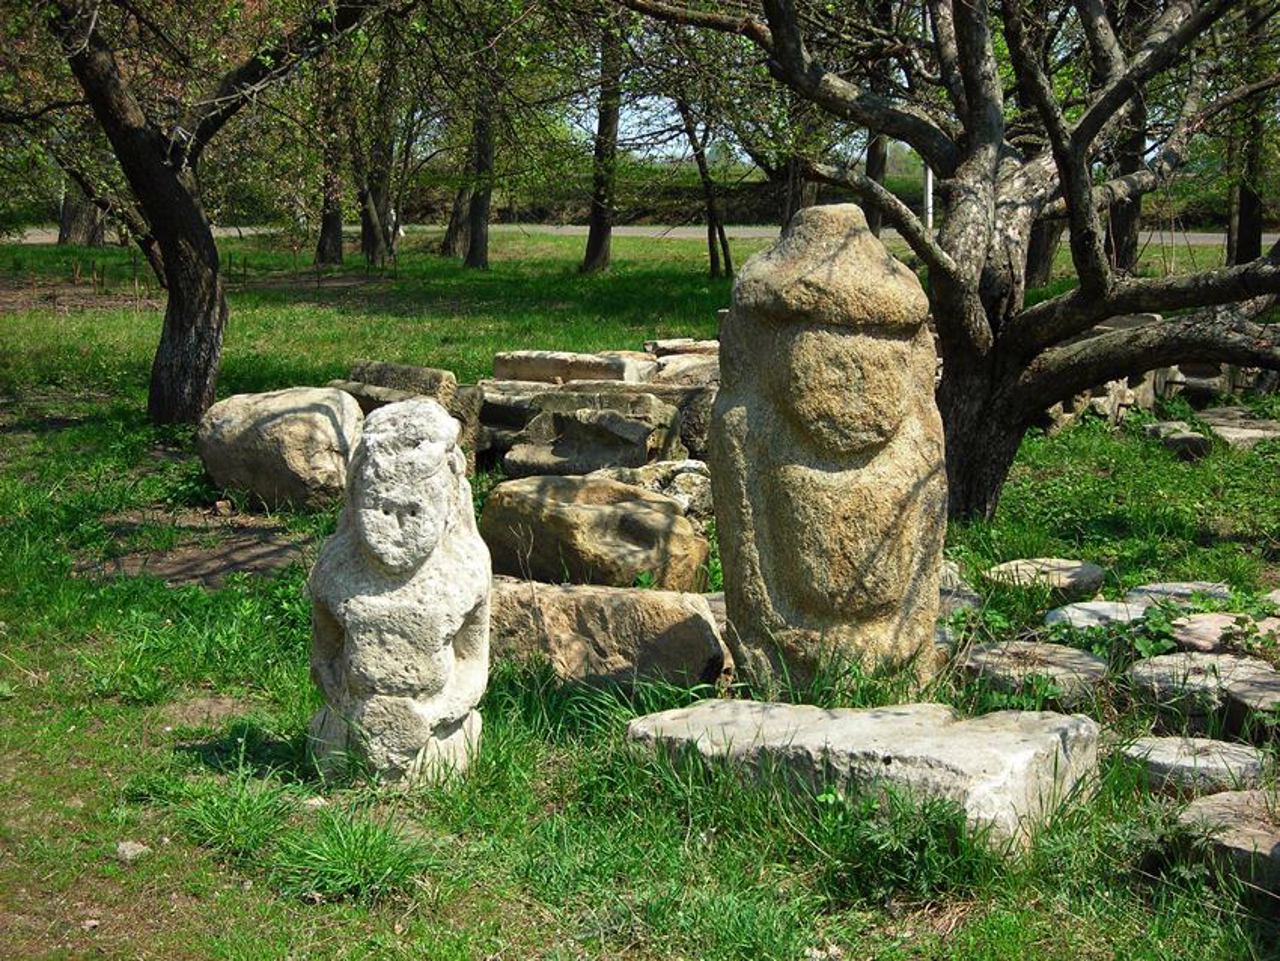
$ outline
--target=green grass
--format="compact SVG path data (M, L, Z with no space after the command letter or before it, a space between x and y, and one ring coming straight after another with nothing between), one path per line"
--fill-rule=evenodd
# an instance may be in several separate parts
M170 589L148 578L98 580L70 575L74 561L117 551L102 516L143 506L196 507L216 498L193 461L155 455L192 447L190 431L152 429L141 414L158 315L127 305L60 313L48 306L0 315L0 483L0 942L13 957L368 958L801 958L805 957L960 958L1240 958L1276 956L1276 929L1190 853L1174 822L1175 805L1151 797L1133 770L1107 760L1095 796L1075 798L1025 852L999 859L965 827L955 806L884 795L842 797L826 789L797 796L777 771L756 781L632 750L621 738L628 719L706 694L654 686L626 693L562 685L542 669L496 664L484 703L484 746L465 779L401 795L375 790L360 776L325 782L306 757L306 723L320 701L307 676L309 623L300 565L274 579L236 578L222 590ZM600 278L576 275L580 240L495 235L495 270L482 276L410 250L397 273L342 288L284 281L292 261L255 238L223 246L250 261L249 284L234 289L221 394L325 381L362 356L452 367L466 380L487 374L492 351L509 347L633 348L649 336L710 334L729 285L704 279L699 242L615 240L616 271ZM994 522L953 528L947 549L972 576L993 562L1033 553L1085 557L1109 568L1108 597L1148 579L1226 579L1246 601L1279 581L1280 452L1218 449L1198 464L1181 464L1133 427L1112 433L1089 421L1058 436L1028 438ZM1037 628L1049 597L982 585L985 606L965 627L976 638L1022 635ZM842 665L812 690L789 693L833 706L879 705L905 696L903 679ZM1004 698L945 675L930 693L968 712L1039 705L1043 689ZM171 721L173 705L214 693L243 700L243 716L199 730ZM5 248L0 264L19 285L66 270L65 254L50 248ZM1122 667L1162 637L1159 623L1148 631L1069 637ZM1154 718L1125 708L1121 689L1107 685L1090 710L1125 736L1145 732ZM289 530L325 534L335 521L332 514L281 516ZM126 867L111 854L120 839L144 841L155 853ZM129 255L109 250L107 299ZM142 532L140 543L167 544L163 528Z

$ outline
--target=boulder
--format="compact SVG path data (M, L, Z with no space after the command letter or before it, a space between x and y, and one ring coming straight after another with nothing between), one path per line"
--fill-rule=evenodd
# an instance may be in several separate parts
M737 277L729 316L721 326L721 386L712 416L711 471L735 664L749 676L806 682L829 660L926 667L932 660L946 504L942 425L934 399L935 348L926 322L929 305L918 280L869 230L858 206L846 204L809 207L798 212L776 245L750 258Z
M906 704L874 709L824 709L811 706L736 700L707 700L688 707L637 718L628 724L627 739L677 755L691 754L711 763L729 763L752 775L776 771L791 775L781 783L813 790L867 791L887 786L925 797L946 798L961 806L972 826L988 829L992 841L1025 840L1049 817L1069 791L1096 769L1098 725L1089 718L1045 712L1004 711L964 720L950 707L939 704Z
M597 396L568 393L547 393L534 398L533 404L539 411L517 437L502 461L507 475L514 477L555 474L580 476L605 467L640 467L655 460L678 459L688 454L679 440L679 411L648 394Z
M198 452L210 477L221 488L245 491L269 507L325 507L341 496L346 482L347 466L361 434L363 415L355 399L345 392L329 388L298 387L268 393L235 395L213 405L200 421L197 437Z
M1037 677L1050 684L1045 702L1061 710L1074 710L1096 701L1096 690L1105 679L1107 667L1103 659L1087 652L1059 644L1011 640L973 646L959 659L958 666L967 677L984 682L995 690L1010 693L1025 692Z
M517 380L561 383L573 380L604 380L634 382L645 382L657 371L657 361L638 352L614 352L606 354L589 354L560 351L518 350L495 354L494 360L494 378L500 380Z
M732 662L722 644L711 610L702 595L665 591L581 585L560 586L499 576L494 582L491 605L491 640L493 656L526 660L544 657L562 680L630 684L639 681L659 681L683 685L713 683L732 673Z
M1137 661L1129 668L1128 677L1133 696L1158 708L1168 721L1185 724L1188 731L1199 732L1221 729L1227 733L1258 734L1256 727L1280 706L1280 672L1261 659L1230 654L1188 652L1157 656Z
M714 517L709 469L704 462L692 459L659 461L637 468L606 468L592 472L589 476L609 479L666 495L676 501L685 513L699 528Z
M1200 597L1208 599L1230 599L1231 593L1228 585L1218 582L1193 581L1191 582L1160 582L1142 585L1134 588L1127 592L1125 600L1129 604L1178 602L1189 602Z
M697 533L676 502L660 494L602 478L550 476L519 479L496 485L485 502L479 528L490 548L495 572L553 583L589 583L622 587L633 587L640 577L651 578L655 588L699 592L705 579L705 564L710 549L707 541Z
M1264 756L1257 748L1247 745L1206 738L1164 737L1142 737L1120 748L1121 755L1145 769L1152 787L1161 792L1185 795L1199 795L1257 786L1263 771Z
M1035 586L1047 587L1065 597L1083 598L1092 596L1102 587L1106 574L1099 566L1084 561L1056 558L1033 558L1014 560L994 566L985 573L986 578L996 583L1026 587Z
M1144 618L1150 606L1150 602L1087 601L1073 603L1050 611L1045 615L1044 624L1051 626L1060 624L1076 630L1082 630L1119 624L1125 624Z
M1270 792L1259 789L1217 793L1194 799L1179 815L1179 822L1210 837L1214 860L1219 868L1237 877L1262 892L1270 894L1271 910L1274 910L1274 897L1280 895L1280 821Z

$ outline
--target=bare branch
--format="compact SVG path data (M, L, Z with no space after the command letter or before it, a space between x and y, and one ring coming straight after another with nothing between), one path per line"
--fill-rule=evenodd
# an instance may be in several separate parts
M954 276L957 272L956 262L936 242L924 225L906 205L887 189L861 172L844 167L809 162L805 168L806 175L813 180L850 189L861 200L876 207L883 217L885 222L894 228L922 261L929 267L931 276L946 275Z

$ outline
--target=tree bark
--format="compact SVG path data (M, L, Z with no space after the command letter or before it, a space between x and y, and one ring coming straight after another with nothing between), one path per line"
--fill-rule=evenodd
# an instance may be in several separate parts
M1138 195L1112 204L1109 211L1106 246L1114 270L1122 274L1136 273L1140 246L1140 234L1142 211L1142 196ZM1133 106L1130 122L1126 124L1125 133L1118 146L1117 172L1119 176L1131 175L1145 169L1144 158L1147 141L1147 109L1139 99Z
M465 256L469 246L469 206L472 193L470 186L462 184L455 193L449 219L439 251L442 256L460 258Z
M605 271L610 263L612 229L614 217L615 182L621 99L621 81L623 62L623 43L617 24L605 18L601 29L600 52L600 87L593 164L593 188L589 218L589 229L581 272L589 273Z
M675 104L682 121L683 127L694 158L703 190L709 261L709 273L712 278L733 275L733 264L727 236L721 218L714 180L711 175L705 149L709 131L699 135L692 109L685 100L677 98Z
M494 99L490 91L486 91L478 103L473 123L473 185L468 214L468 244L463 266L474 269L489 269L488 231L493 183L494 155L495 150L493 125Z
M64 187L62 201L60 206L59 229L57 241L58 245L103 246L105 237L105 219L100 209L87 198L78 186L73 183L67 183Z
M339 131L339 118L332 84L323 81L319 89L321 134L323 138L322 157L322 196L320 229L314 261L320 265L334 265L343 263L343 220L341 171L342 155Z
M889 139L882 135L873 135L869 133L870 139L868 144L865 163L866 175L873 182L883 185L887 168L889 145ZM878 207L871 205L864 210L869 230L878 238L882 228L882 213Z
M1233 264L1245 264L1262 256L1263 206L1259 191L1264 172L1262 168L1265 125L1263 107L1260 102L1251 109L1243 147L1243 163L1238 189L1238 200L1236 209L1237 225Z

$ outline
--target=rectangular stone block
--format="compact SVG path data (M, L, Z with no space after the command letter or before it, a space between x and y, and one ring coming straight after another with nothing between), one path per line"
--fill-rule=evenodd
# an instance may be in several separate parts
M1096 769L1098 724L1085 716L1040 712L1004 711L964 720L945 704L919 703L872 709L824 709L805 705L710 699L687 707L636 718L628 726L627 739L677 755L691 752L708 762L730 763L753 775L767 770L788 771L813 790L863 791L886 785L924 797L944 797L961 805L971 826L988 829L993 843L1025 843L1074 787Z
M589 354L559 351L522 350L497 353L494 358L494 378L498 380L520 380L556 383L582 379L639 382L647 381L657 369L656 361L634 354Z

